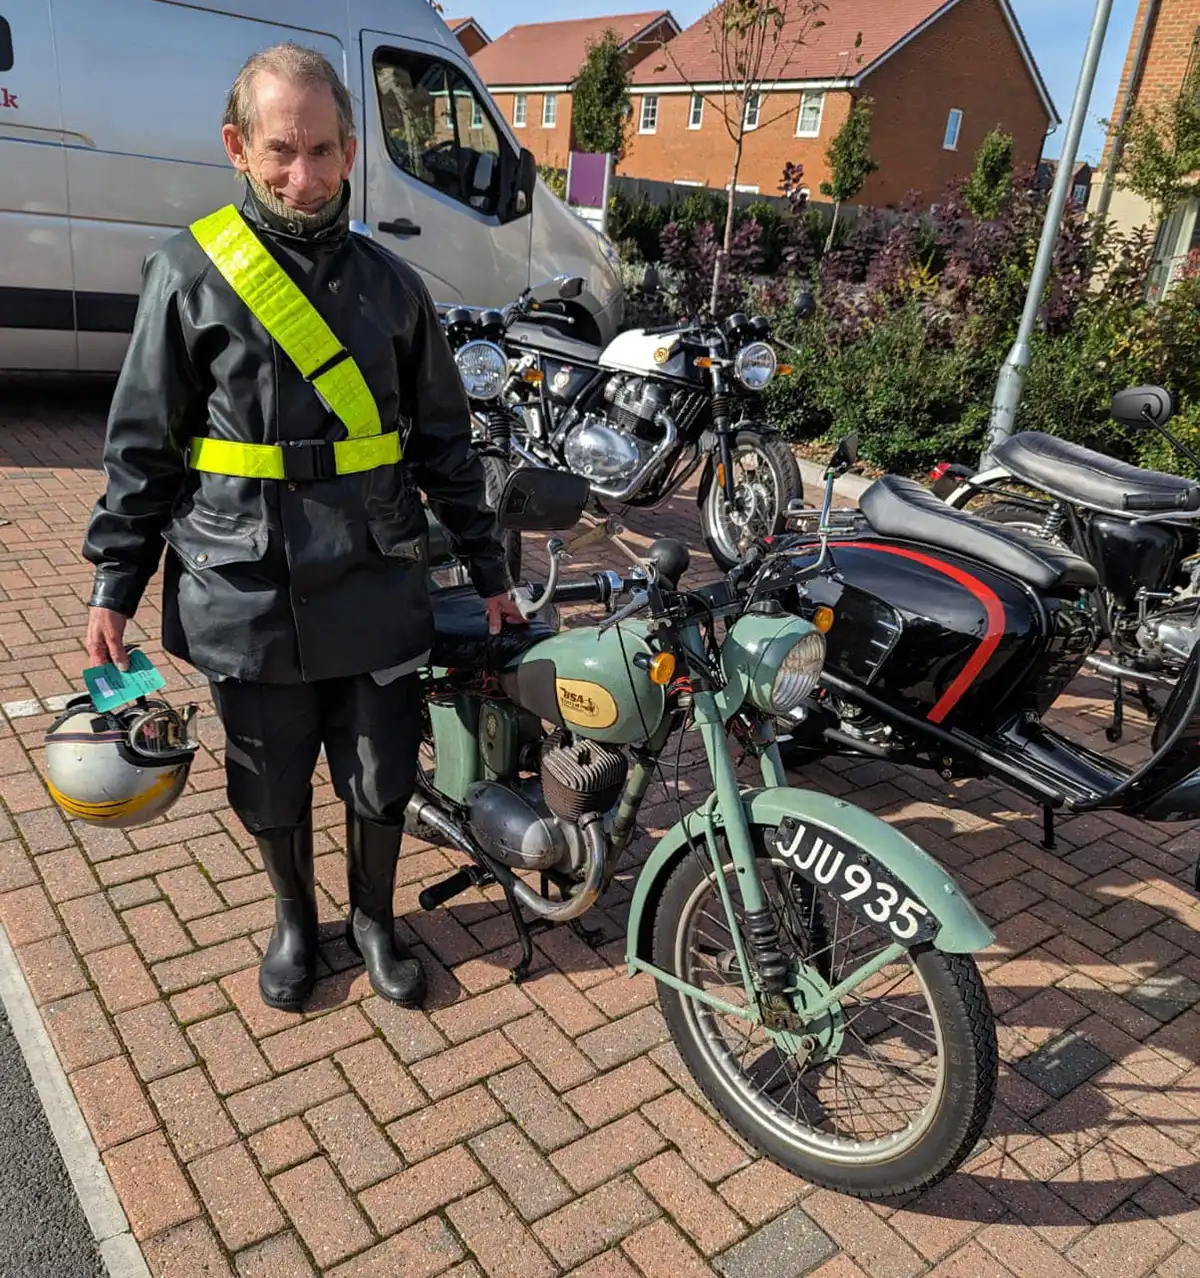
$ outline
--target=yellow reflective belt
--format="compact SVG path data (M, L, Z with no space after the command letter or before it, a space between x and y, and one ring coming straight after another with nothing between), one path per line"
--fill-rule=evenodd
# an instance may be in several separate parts
M332 444L336 474L355 473L399 462L401 454L398 432L383 433L376 402L357 365L310 302L256 236L235 206L229 205L192 224L190 230L222 276L346 428L349 438ZM206 437L191 440L189 463L195 469L248 478L283 479L290 473L285 453L298 455L319 444L299 441L293 445L258 444Z

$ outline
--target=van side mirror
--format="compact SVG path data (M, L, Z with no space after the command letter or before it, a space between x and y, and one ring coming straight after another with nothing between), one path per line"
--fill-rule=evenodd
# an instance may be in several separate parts
M559 297L565 300L574 300L581 296L584 289L584 280L579 277L568 277L561 285L559 289Z
M509 222L528 215L532 210L534 193L537 179L537 167L536 160L532 152L522 147L517 158L511 197L504 221Z
M1115 421L1128 428L1163 427L1173 416L1172 398L1167 391L1157 386L1148 385L1124 390L1117 393L1111 401L1110 412Z
M562 531L574 527L579 521L590 499L591 489L589 481L581 475L538 468L518 468L509 475L497 504L498 527L503 531L540 532Z

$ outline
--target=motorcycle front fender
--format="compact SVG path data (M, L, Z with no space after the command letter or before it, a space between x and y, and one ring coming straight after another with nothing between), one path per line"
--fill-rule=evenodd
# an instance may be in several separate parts
M906 888L912 899L924 907L937 922L933 945L946 953L972 953L987 948L996 939L966 896L937 861L901 832L865 810L831 796L790 786L744 791L741 798L749 825L773 829L787 818L836 835L840 842L853 844L867 863L874 863ZM627 961L632 975L634 960L652 962L652 931L657 905L668 879L694 842L703 856L707 816L699 809L675 824L657 843L640 873L631 902L627 933ZM714 827L723 825L719 810L712 810Z

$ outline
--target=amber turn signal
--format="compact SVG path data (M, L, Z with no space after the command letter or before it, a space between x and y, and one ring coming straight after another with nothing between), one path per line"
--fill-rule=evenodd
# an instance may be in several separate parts
M664 686L669 683L674 674L676 666L675 656L669 652L659 652L651 660L649 666L649 676L653 683Z
M713 367L713 361L711 357L702 356L695 358L694 363L695 367L703 369L709 369Z
M819 606L815 611L812 618L813 623L819 632L825 633L829 631L833 624L835 615L832 609L826 606Z
M530 385L540 385L544 380L544 374L539 370L531 370L524 371L523 380Z
M793 371L793 366L789 364L779 364L776 371L779 375L786 376L790 375Z

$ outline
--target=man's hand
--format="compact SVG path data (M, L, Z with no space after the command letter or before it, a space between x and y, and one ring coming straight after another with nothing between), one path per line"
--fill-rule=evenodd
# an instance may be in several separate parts
M110 662L123 671L129 670L129 657L123 642L123 637L128 619L125 615L110 609L94 606L89 609L89 620L85 642L88 654L93 665L99 666Z
M489 627L489 633L494 635L500 633L502 626L505 621L515 624L527 624L527 619L522 615L513 599L507 594L501 594L486 598L486 604Z

